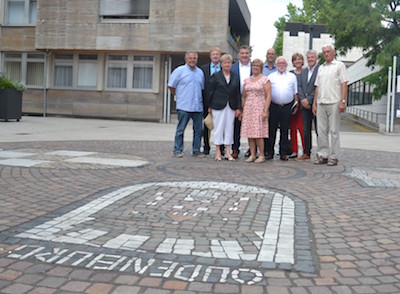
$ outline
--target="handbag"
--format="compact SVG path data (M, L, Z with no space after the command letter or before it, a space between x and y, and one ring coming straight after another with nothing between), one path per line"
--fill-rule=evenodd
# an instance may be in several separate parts
M204 124L207 128L207 129L211 131L214 128L212 115L213 114L209 113L208 114L204 120Z

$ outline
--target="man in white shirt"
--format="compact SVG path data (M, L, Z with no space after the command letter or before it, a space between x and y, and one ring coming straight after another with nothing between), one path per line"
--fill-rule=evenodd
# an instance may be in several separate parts
M292 113L298 110L297 79L294 74L286 71L288 64L284 57L278 57L276 62L277 70L269 75L268 77L271 83L272 96L270 109L269 130L269 142L268 159L272 159L274 155L274 148L276 140L277 127L280 126L280 136L279 151L281 160L288 161L288 155L292 153L291 146L289 139L289 126Z
M328 166L337 166L340 149L339 132L340 134L340 113L346 110L347 87L348 77L345 65L341 62L334 59L336 51L332 43L322 47L325 63L319 67L317 77L315 83L316 88L313 104L313 112L317 119L318 138L317 140L318 148L316 164L328 164ZM331 139L331 144L329 144L329 134Z

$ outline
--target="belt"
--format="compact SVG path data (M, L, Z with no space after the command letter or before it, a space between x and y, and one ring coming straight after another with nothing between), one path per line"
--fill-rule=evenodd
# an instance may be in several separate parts
M272 102L271 103L277 106L282 107L288 106L292 104L293 104L293 99L292 101L286 104L280 104Z

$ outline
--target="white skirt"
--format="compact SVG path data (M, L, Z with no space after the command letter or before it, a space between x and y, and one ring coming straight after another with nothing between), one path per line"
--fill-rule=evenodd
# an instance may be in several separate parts
M230 108L229 104L228 102L224 109L218 110L212 109L212 113L214 128L214 145L233 145L234 125L235 115L235 111Z

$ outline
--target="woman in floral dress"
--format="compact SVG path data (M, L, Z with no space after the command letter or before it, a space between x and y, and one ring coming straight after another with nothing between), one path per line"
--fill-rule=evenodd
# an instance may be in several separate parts
M252 63L252 76L248 78L244 81L242 99L243 112L241 130L241 137L245 137L248 138L248 142L250 149L250 155L245 162L250 163L250 162L261 163L265 161L264 152L264 138L268 138L268 123L269 109L271 101L271 85L267 77L262 74L263 62L259 59L255 59ZM259 150L259 158L256 157L256 146Z

